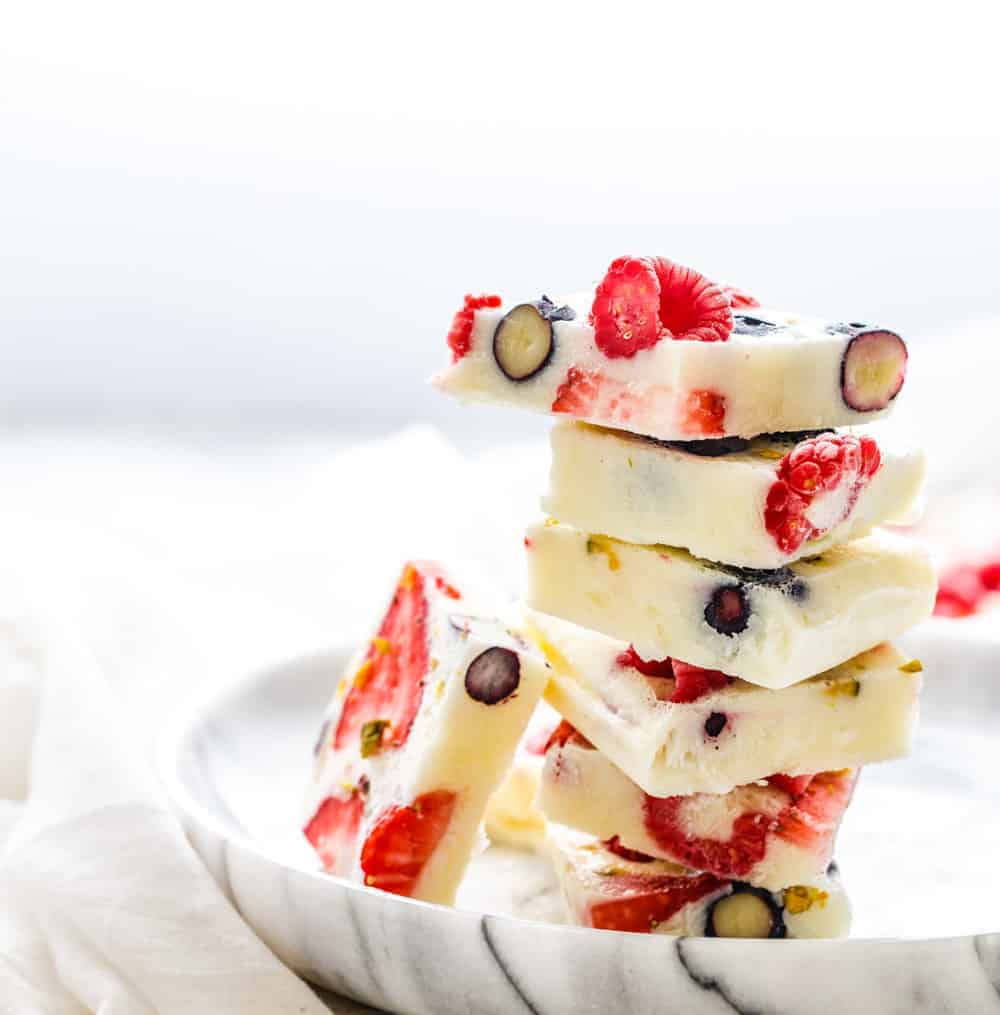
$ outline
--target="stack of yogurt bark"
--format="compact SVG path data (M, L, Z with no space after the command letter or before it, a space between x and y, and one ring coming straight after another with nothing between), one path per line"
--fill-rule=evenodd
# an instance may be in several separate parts
M911 746L921 682L919 663L903 656L889 641L929 614L934 600L933 568L924 553L876 527L914 519L925 467L921 453L888 444L866 425L887 414L904 383L908 350L898 334L867 324L828 322L763 308L751 297L661 257L616 259L594 290L562 302L540 297L507 308L498 296L467 297L447 336L453 362L434 381L459 398L509 404L556 415L546 519L527 531L528 605L513 621L492 620L498 609L470 610L459 587L436 566L408 564L378 633L359 655L332 705L320 740L305 832L329 869L402 894L450 902L486 814L510 841L532 844L544 833L573 921L596 928L706 936L821 937L847 933L851 912L832 858L835 836L863 765L905 756ZM559 725L533 711L542 689Z

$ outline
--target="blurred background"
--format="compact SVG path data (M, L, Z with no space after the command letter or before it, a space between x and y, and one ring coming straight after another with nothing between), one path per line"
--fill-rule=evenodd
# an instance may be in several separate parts
M246 586L293 558L304 562L332 531L345 532L344 502L360 498L359 524L398 528L402 500L425 507L410 534L416 539L437 509L426 474L379 493L332 457L356 440L421 422L437 426L410 434L413 461L438 457L442 477L457 474L448 439L482 462L504 461L504 518L533 503L543 474L544 421L505 411L456 406L430 391L424 379L444 361L443 334L468 289L531 297L583 288L620 253L663 253L776 304L845 319L872 319L900 330L911 341L912 379L898 417L931 450L942 495L994 482L981 463L995 452L1000 236L1000 92L995 5L836 4L392 4L177 2L169 4L43 2L7 6L0 27L0 408L6 499L31 513L98 522L197 571L206 549ZM291 524L294 505L308 506L316 525Z

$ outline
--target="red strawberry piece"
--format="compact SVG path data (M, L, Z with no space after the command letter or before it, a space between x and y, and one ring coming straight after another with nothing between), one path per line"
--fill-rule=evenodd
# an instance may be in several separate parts
M616 658L616 663L623 668L633 668L646 676L664 678L671 678L675 675L670 657L660 660L643 660L632 645L629 645L627 650L619 654Z
M561 747L571 741L577 745L592 748L591 743L585 739L579 731L566 720L562 720L549 736L545 743L543 753L547 753L554 746Z
M558 388L550 410L554 413L563 413L580 417L591 415L599 397L602 375L592 371L586 371L572 365L568 370L565 378Z
M681 430L687 434L695 434L708 437L725 435L725 424L726 400L724 396L711 390L697 389L688 393L681 419Z
M554 734L561 724L549 728L543 728L538 730L526 739L524 745L524 749L527 753L538 756L544 755L552 742Z
M814 849L825 844L825 860L832 855L833 839L840 821L850 802L858 777L857 771L851 770L821 773L811 777L803 789L777 817L775 831L776 835L803 848Z
M614 260L596 290L591 315L595 330L595 344L609 358L631 358L637 351L655 346L664 336L659 317L661 286L652 263L648 258L622 257Z
M979 579L984 589L991 592L1000 591L1000 560L993 560L981 566L979 570Z
M469 352L471 345L471 337L474 324L475 311L484 308L497 308L501 306L501 298L494 294L485 294L478 296L467 294L464 298L463 307L455 314L447 336L447 343L453 354L453 362L457 362Z
M855 772L849 770L804 777L773 776L767 781L781 786L792 798L775 817L756 811L745 811L734 819L729 839L715 839L691 835L685 828L684 811L693 798L681 796L661 798L646 796L644 807L646 828L665 854L677 862L727 878L742 878L748 876L767 853L769 835L777 835L804 848L814 848L827 841L827 855L832 852L833 836L850 799L857 777Z
M840 523L848 517L862 491L881 465L881 455L876 442L870 437L826 433L800 442L780 462L766 500L764 519L766 528L782 551L787 554L795 553L806 540L817 538L830 529L815 527L808 517L809 506L817 497L835 490L843 484L847 484L848 492L841 515L829 527Z
M954 617L969 616L975 612L986 591L978 569L968 565L959 565L949 569L940 576L934 612L937 616Z
M677 264L662 257L654 257L652 261L660 287L659 319L669 337L676 340L693 340L711 342L728 340L733 328L730 297L725 288L710 281L695 270Z
M436 588L449 598L456 600L461 599L461 593L453 586L448 583L441 575L437 575L434 579Z
M646 863L653 862L655 858L639 851L630 849L622 845L618 836L614 836L602 844L610 852L631 862L638 863Z
M456 802L456 793L444 790L438 790L420 795L410 806L390 806L377 818L362 847L361 863L366 885L404 896L411 896L423 870L447 830Z
M689 703L697 700L716 690L722 689L729 685L730 677L718 670L706 669L673 659L673 670L676 682L670 701L677 703Z
M348 745L360 747L362 727L375 720L389 723L381 740L381 747L398 747L405 743L421 701L424 680L428 671L429 659L426 625L428 607L424 585L424 571L434 569L418 563L405 566L391 603L347 694L334 739L334 749L339 750Z
M754 297L733 286L723 286L722 288L729 299L731 306L735 309L740 309L758 307L762 304Z
M618 897L592 905L588 913L590 926L601 929L648 933L669 920L686 906L723 888L724 884L712 875L704 874L689 876L614 874L601 879L601 887L615 893Z
M785 774L776 774L769 777L767 781L770 785L774 786L794 797L800 796L808 786L814 777L813 775L808 775L792 776Z
M733 324L729 292L697 272L661 257L626 257L613 261L596 291L591 313L596 345L609 358L631 358L640 350L650 348L665 338L702 341L726 341L731 333Z
M362 815L363 803L360 793L356 791L345 797L327 797L304 828L304 835L316 851L325 869L335 873L346 873L354 848Z

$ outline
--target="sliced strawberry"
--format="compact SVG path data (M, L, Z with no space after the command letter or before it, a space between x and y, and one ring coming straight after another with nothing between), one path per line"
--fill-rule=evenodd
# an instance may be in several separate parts
M673 659L673 671L676 682L670 701L677 703L687 703L695 701L715 691L725 688L729 683L730 677L718 670L706 669Z
M572 741L577 744L591 749L591 743L585 739L579 731L566 720L562 720L549 736L545 744L543 753L547 753L553 745L563 746L568 742Z
M359 792L355 791L346 797L329 797L324 800L303 830L305 836L316 851L325 869L333 873L345 874L348 870L358 834L363 807L363 802Z
M650 933L660 924L668 921L685 907L724 887L723 882L708 874L685 876L614 874L602 879L602 888L615 892L618 897L595 904L589 910L589 923L593 928L644 933Z
M602 844L610 852L631 862L638 863L645 863L654 862L655 858L639 851L630 849L622 845L618 836L614 836Z
M675 675L670 657L660 660L643 660L632 645L629 645L627 650L619 654L616 658L616 663L621 667L634 669L646 676L662 678L671 678Z
M662 257L654 257L652 261L660 287L659 319L669 337L676 340L692 340L711 342L728 340L733 328L733 321L729 294L724 287L710 281L695 270L677 264Z
M467 354L471 347L471 338L475 316L475 311L484 308L497 308L501 306L501 298L494 294L485 294L478 296L467 294L464 298L463 307L455 314L447 336L447 343L453 354L453 362L457 362Z
M817 774L811 778L801 793L778 815L775 835L806 849L816 849L825 846L826 859L832 855L833 839L843 815L850 802L858 777L857 770L843 770Z
M591 315L595 330L595 344L609 358L630 358L640 350L655 346L664 336L659 317L661 286L652 263L648 258L621 257L613 261L596 290Z
M813 775L808 775L792 776L785 774L776 774L769 777L767 781L770 785L774 786L794 797L800 796L810 784L814 777Z
M444 789L421 794L410 806L390 806L377 818L362 847L361 863L366 885L403 896L412 895L425 866L448 829L456 803L456 794Z
M626 257L615 259L596 290L591 315L597 347L609 358L631 358L640 350L650 348L665 338L681 340L726 341L731 333L733 324L729 292L697 272L661 257Z
M526 740L524 744L524 750L529 754L539 756L544 755L548 748L556 731L562 723L555 726L538 729L530 736Z
M683 433L707 437L723 436L725 432L726 399L723 395L710 390L698 389L689 392L681 415L680 426Z
M362 728L372 722L389 723L381 739L381 747L399 747L405 742L421 701L424 681L428 670L429 656L426 627L428 606L424 586L424 570L433 573L433 568L418 563L406 565L388 610L347 695L334 739L334 746L337 751L348 745L360 748Z

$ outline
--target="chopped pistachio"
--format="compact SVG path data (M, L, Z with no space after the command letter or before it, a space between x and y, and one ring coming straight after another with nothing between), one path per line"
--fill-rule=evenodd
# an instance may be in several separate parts
M914 659L899 667L900 671L910 674L922 673L923 669L922 662L918 659Z
M616 571L620 569L621 565L618 556L613 547L613 542L609 537L601 535L592 535L587 538L586 549L588 554L600 553L607 556L609 570Z
M544 522L544 527L552 527L556 526L560 524L558 520L552 517L547 517Z
M787 888L784 893L784 907L791 915L797 915L807 911L815 904L820 908L824 907L829 897L828 893L811 886L798 885Z
M861 684L855 677L850 677L828 682L824 693L833 698L842 696L849 697L858 697L861 690Z
M367 659L361 664L354 677L353 682L353 686L359 689L363 688L366 684L370 676L373 669L373 660Z
M389 721L384 719L375 719L364 723L360 732L360 752L363 759L380 752L382 748L383 732L391 725Z

